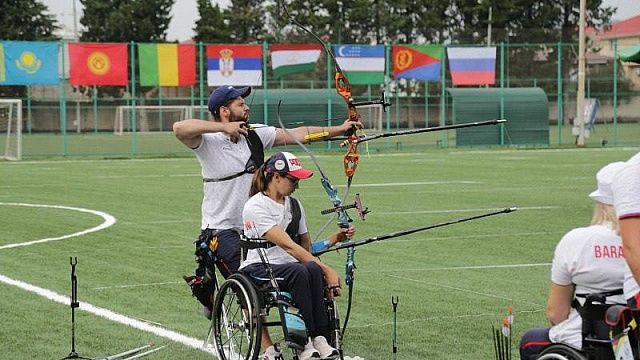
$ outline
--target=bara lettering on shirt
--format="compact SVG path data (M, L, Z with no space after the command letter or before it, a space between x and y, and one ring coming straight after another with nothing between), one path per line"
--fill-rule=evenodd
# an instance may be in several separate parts
M595 244L593 248L595 258L623 258L623 249L621 245L599 245Z

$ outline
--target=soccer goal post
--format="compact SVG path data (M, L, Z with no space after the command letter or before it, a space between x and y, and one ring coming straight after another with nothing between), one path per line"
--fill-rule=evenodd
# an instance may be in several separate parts
M147 105L135 106L128 105L116 107L116 112L114 122L114 134L118 135L133 132L134 126L137 133L144 133L172 131L173 123L179 121L191 118L191 111L190 106L174 105Z
M22 100L16 99L0 99L0 150L4 152L0 154L0 159L9 160L21 160L22 156Z

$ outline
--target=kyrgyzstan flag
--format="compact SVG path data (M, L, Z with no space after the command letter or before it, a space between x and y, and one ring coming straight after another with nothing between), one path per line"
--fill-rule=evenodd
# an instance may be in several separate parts
M142 86L190 86L195 84L196 72L195 73L196 56L195 45L189 44L139 44L140 82Z
M127 44L111 43L69 43L70 72L70 83L73 85L113 85L126 86L128 82L128 57Z

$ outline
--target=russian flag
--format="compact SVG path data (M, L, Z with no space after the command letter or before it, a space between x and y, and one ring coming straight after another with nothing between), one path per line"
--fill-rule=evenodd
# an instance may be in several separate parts
M450 70L453 85L491 85L495 84L495 75L496 47L451 47L447 49Z
M262 45L208 45L206 49L207 55L207 82L209 86L219 86L223 85L240 86L258 86L262 84Z

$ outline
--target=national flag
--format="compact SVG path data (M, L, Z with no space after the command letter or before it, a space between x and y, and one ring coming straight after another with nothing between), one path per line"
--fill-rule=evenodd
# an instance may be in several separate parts
M0 43L0 85L54 85L59 83L58 68L58 43L54 42L32 41L5 41Z
M70 83L73 85L110 85L123 86L128 84L128 57L127 44L111 43L69 43L70 73Z
M491 85L495 84L495 73L496 51L496 47L451 47L447 49L449 64L453 85Z
M195 73L196 55L195 45L189 44L139 44L138 48L140 75L140 84L143 86L189 86L195 84L196 72Z
M262 45L208 45L206 50L208 68L207 72L208 84L210 86L230 85L235 86L259 86L262 82Z
M379 84L384 83L385 61L385 49L384 45L334 45L333 49L338 63L348 78L350 83L356 85Z
M439 45L416 45L410 44L408 45L394 45L392 49L393 77L397 79L403 78L405 79L428 80L438 81L441 76L441 60L443 56L443 46Z
M306 72L310 72L314 69L322 51L322 46L319 44L275 44L271 46L271 65L273 70L273 74L276 79L288 74Z

